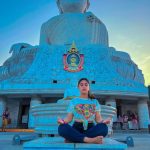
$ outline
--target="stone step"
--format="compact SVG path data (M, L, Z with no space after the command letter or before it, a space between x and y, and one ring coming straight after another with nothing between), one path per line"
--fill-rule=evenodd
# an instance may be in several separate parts
M127 133L131 134L135 134L140 133L138 134L145 133L149 133L148 129L144 129L142 130L113 130L113 133L120 133L127 134Z
M32 108L32 112L39 110L40 111L41 110L45 111L49 110L47 111L54 110L58 110L59 107L59 110L63 109L61 110L66 110L68 107L68 105L55 103L53 104L45 104L34 106ZM116 109L112 107L104 105L101 105L101 106L102 111L106 112L104 111L112 113L113 111L114 115L116 113Z
M59 150L76 150L74 149L83 150L123 150L127 149L127 145L119 142L110 138L104 138L104 143L102 144L95 144L79 143L64 143L64 139L61 137L43 137L45 138L41 138L28 142L24 143L23 148L25 150L52 150L56 149Z
M58 127L44 128L37 127L35 130L35 133L42 134L58 134Z

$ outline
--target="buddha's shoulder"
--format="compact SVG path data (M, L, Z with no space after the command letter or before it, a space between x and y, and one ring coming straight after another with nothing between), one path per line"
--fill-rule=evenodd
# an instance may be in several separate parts
M42 27L46 27L52 25L53 25L58 22L62 19L62 16L60 15L56 15L58 16L55 16L51 18L42 24Z
M51 18L42 24L44 25L42 26L46 25L57 22L63 19L71 19L69 18L74 19L72 18L77 17L78 19L79 15L81 17L96 16L91 12L85 12L87 13L82 13L84 14L80 13L76 14L72 13L67 13L58 15Z
M85 15L90 22L96 21L97 22L101 24L103 24L103 23L96 15L91 12L86 12Z

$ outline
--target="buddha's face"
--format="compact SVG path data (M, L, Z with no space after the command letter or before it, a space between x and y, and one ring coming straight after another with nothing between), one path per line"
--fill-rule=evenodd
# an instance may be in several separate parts
M57 0L57 2L58 6L61 11L61 13L72 12L81 12L81 13L85 12L89 5L89 0Z

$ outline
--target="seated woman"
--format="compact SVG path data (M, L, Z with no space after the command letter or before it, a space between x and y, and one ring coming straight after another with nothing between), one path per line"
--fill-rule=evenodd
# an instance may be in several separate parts
M103 137L105 137L106 136L108 132L108 128L106 124L109 124L111 119L111 118L105 119L107 120L102 120L102 118L100 114L100 106L99 102L95 99L93 95L90 94L90 90L89 83L88 79L84 78L81 78L78 83L78 87L80 91L81 94L80 97L72 99L70 103L67 111L68 113L67 117L64 119L58 119L58 123L60 124L58 128L58 132L60 136L64 137L67 141L73 142L84 143L89 143L102 144L103 142ZM73 119L74 121L73 126L69 125L68 123L72 121ZM96 121L96 125L95 123Z

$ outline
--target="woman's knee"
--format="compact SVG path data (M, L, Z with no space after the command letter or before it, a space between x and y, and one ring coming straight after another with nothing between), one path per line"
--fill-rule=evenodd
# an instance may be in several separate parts
M105 137L108 133L108 126L104 123L98 123L97 125L102 132L103 130L103 136Z
M58 132L60 136L62 136L66 133L69 131L67 131L68 129L68 124L60 124L58 127Z

